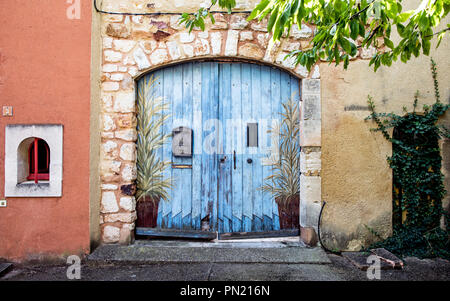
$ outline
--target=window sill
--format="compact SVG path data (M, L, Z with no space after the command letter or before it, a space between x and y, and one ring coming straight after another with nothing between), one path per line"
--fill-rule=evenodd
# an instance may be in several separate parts
M33 181L27 181L19 183L15 186L44 186L48 186L50 185L50 181L42 181L42 180L37 183L36 183Z

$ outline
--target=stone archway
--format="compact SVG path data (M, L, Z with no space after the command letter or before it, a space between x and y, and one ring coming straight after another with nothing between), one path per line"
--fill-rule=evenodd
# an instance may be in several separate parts
M103 59L101 84L102 104L102 139L100 165L102 195L101 200L100 224L103 243L129 243L133 238L134 222L136 218L133 182L136 178L136 151L135 142L137 138L135 110L135 81L144 74L161 67L192 60L217 59L248 60L270 65L287 71L301 79L301 143L302 147L301 160L300 224L302 228L316 228L320 209L321 187L321 116L319 67L315 66L310 74L303 66L296 66L292 59L283 59L292 50L307 47L313 33L313 28L303 25L302 30L294 29L289 38L270 47L270 36L264 23L246 22L246 14L221 15L215 14L216 23L207 25L207 30L188 33L178 22L178 16L143 17L103 16Z

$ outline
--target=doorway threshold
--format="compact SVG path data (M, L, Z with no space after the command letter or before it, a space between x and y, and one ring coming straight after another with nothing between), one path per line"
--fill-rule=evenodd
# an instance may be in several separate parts
M103 245L97 248L93 253L88 256L88 261L95 262L112 262L145 264L164 263L277 263L292 264L296 263L309 264L324 264L331 263L325 252L319 247L311 248L307 247L301 242L299 236L295 240L292 238L272 240L274 239L264 239L264 241L248 241L244 240L234 241L213 241L209 242L189 241L139 240L133 244L128 246L120 245Z
M138 247L144 246L147 247L170 248L201 248L236 249L253 249L262 248L267 249L282 248L297 247L302 248L307 246L301 241L300 237L280 237L276 238L270 238L227 240L219 240L217 239L206 242L197 241L175 240L160 240L156 239L142 240L136 240L134 244Z

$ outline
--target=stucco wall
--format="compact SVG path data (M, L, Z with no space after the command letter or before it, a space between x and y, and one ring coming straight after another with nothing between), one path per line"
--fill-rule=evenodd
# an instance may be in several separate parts
M2 22L0 29L0 104L13 106L14 117L0 117L0 198L4 200L4 136L6 124L62 124L64 128L63 155L63 178L62 197L48 198L7 198L7 208L0 208L0 256L12 259L24 259L44 255L79 254L89 252L89 114L91 1L81 1L81 18L72 20L67 18L66 10L69 6L65 1L43 0L0 1L0 18Z
M401 115L404 106L411 110L415 92L420 91L419 104L419 111L424 104L432 104L435 100L429 57L422 56L405 64L398 62L388 68L382 67L375 73L368 66L368 61L353 61L346 71L333 65L321 64L320 68L322 83L322 197L327 203L323 218L323 234L325 242L329 248L356 250L376 239L367 229L365 224L385 236L390 234L392 202L392 172L385 159L392 154L391 144L386 141L379 132L369 132L375 126L371 121L363 122L370 112L362 107L367 105L367 95L372 95L378 112L394 112ZM431 55L438 64L438 79L440 84L441 102L450 103L450 42L448 37L437 50L432 50ZM443 172L448 175L445 180L447 189L449 190L449 173L448 154L444 152L448 147L448 141L445 141L443 151ZM449 113L441 118L442 122L449 120ZM443 206L448 206L448 196Z

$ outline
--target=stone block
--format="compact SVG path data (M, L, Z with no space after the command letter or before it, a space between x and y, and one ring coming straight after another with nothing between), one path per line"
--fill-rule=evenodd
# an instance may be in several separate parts
M303 94L302 97L302 107L301 111L302 117L301 115L302 120L321 120L321 103L320 95L316 94Z
M123 194L129 196L134 196L136 192L136 185L134 184L125 184L120 187L122 195Z
M318 220L321 207L321 177L317 176L307 176L301 175L300 178L300 226L305 227L312 227L315 229L317 229Z
M247 43L239 47L239 55L241 56L253 58L260 59L264 56L264 52L261 48L261 47L256 44L251 43Z
M133 55L133 57L136 63L139 70L142 70L150 67L150 63L143 50L139 47L138 47L134 50ZM124 64L126 64L125 61Z
M216 55L221 53L222 41L222 34L219 32L213 32L212 34L211 32L211 37L212 53Z
M113 118L108 114L103 114L102 123L104 132L105 131L111 131L115 130L116 126Z
M113 160L117 158L119 151L118 153L117 143L116 143L113 141L108 141L102 144L102 159Z
M122 53L111 50L105 50L104 53L104 60L107 62L120 62L122 59Z
M318 241L318 237L314 228L312 227L300 227L300 236L302 241L307 245L311 247L315 247L317 245Z
M102 204L101 212L104 213L109 213L118 212L119 208L117 204L117 199L116 201L115 193L112 191L105 191L102 193L101 206Z
M225 55L228 56L236 56L237 54L237 47L239 35L239 31L235 30L230 30L228 31L227 40L225 46Z
M114 111L120 113L130 113L135 111L135 94L132 92L120 92L115 95L114 100Z
M303 80L302 81L302 94L319 94L320 96L320 80L316 79L305 79Z
M118 91L120 87L119 83L115 82L103 82L102 85L102 90L106 92Z
M194 44L194 52L196 56L206 55L210 54L210 46L208 40L204 39L197 39Z
M248 21L247 21L245 16L243 15L239 15L235 14L231 16L230 25L231 29L239 29L239 30L243 29L248 26Z
M136 141L137 139L137 133L135 129L123 129L125 130L120 130L115 132L115 137L126 141Z
M136 44L136 42L132 40L114 40L113 42L114 48L117 52L118 51L126 53L130 51Z
M104 66L103 64L102 71L105 72L117 72L118 70L118 66L114 64L105 64Z
M191 32L192 33L185 32L181 32L179 35L179 41L182 43L189 43L194 41L195 37L195 35Z
M116 243L119 241L120 235L120 230L118 227L110 226L105 226L103 229L103 242L106 243Z
M316 176L320 174L321 168L321 153L320 151L316 152L310 152L306 153L302 150L300 154L300 169L301 173L306 175L309 176L316 175Z
M181 58L181 52L178 43L175 41L170 41L166 43L167 45L168 50L170 55L173 60L177 60L177 59Z
M119 213L112 214L108 214L104 216L104 222L107 223L119 222L130 223L134 222L136 219L136 213L134 210L133 212Z
M120 157L122 160L129 161L134 161L136 158L136 145L133 143L126 143L122 145L120 149Z
M131 28L125 24L111 23L106 27L106 34L109 36L116 38L123 38L125 39L130 37L131 33Z
M136 164L126 164L125 165L122 171L122 178L123 180L128 182L136 180L137 176Z
M321 146L321 120L301 120L300 123L300 144L302 147L305 146Z
M121 197L120 200L120 207L128 211L135 211L136 207L136 202L135 197L129 196L125 196L127 197Z
M240 41L248 41L253 40L253 32L251 31L242 31L244 32L240 32Z
M167 50L163 49L156 49L150 56L150 60L153 66L154 65L158 65L163 63L169 59L168 56Z

